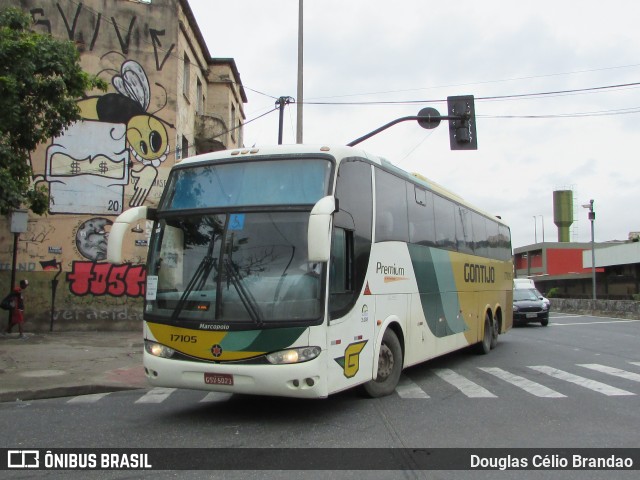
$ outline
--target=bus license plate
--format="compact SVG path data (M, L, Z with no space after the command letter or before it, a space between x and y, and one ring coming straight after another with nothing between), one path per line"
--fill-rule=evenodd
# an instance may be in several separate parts
M537 313L527 313L526 316L526 318L537 318Z
M208 373L204 372L204 380L205 384L212 385L222 385L233 386L234 384L233 375L229 374L218 374Z

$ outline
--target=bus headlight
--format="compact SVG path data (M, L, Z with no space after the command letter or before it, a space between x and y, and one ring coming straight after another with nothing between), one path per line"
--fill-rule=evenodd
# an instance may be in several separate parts
M170 358L175 354L175 350L171 348L149 340L145 340L144 343L146 352L150 354L159 357L166 358Z
M320 347L313 346L306 347L294 348L272 353L265 355L268 361L273 364L289 364L305 362L316 358L321 352Z

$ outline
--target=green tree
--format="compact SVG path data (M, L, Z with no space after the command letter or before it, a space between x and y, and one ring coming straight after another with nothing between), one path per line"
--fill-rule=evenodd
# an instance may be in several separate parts
M73 42L56 40L51 36L30 31L31 19L19 9L7 8L0 12L0 213L7 214L14 209L25 207L40 215L48 211L49 200L46 187L34 188L31 183L33 175L29 161L30 152L47 139L58 135L69 125L81 117L76 101L93 88L106 89L105 82L83 71L79 63L79 53Z

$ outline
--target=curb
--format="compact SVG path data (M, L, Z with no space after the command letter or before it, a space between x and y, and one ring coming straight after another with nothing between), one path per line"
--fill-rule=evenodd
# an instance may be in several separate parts
M103 393L108 393L120 391L135 390L141 390L141 387L112 386L100 385L79 385L77 386L59 387L35 390L25 390L4 392L0 392L0 403L19 402L27 400L35 400L55 398Z

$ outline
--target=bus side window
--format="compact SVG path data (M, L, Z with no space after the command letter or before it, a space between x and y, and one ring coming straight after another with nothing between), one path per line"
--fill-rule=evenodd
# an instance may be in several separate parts
M411 243L418 244L425 246L436 246L435 235L435 224L433 206L433 194L415 185L413 189L409 187L407 191L407 196L409 224L409 240Z
M407 210L407 182L404 180L377 168L375 172L376 178L375 190L376 192L376 223L375 242L394 241L409 242L409 230Z
M329 276L329 288L330 296L329 307L332 314L343 310L352 301L354 285L354 252L353 231L348 230L336 227L333 233L331 258Z

